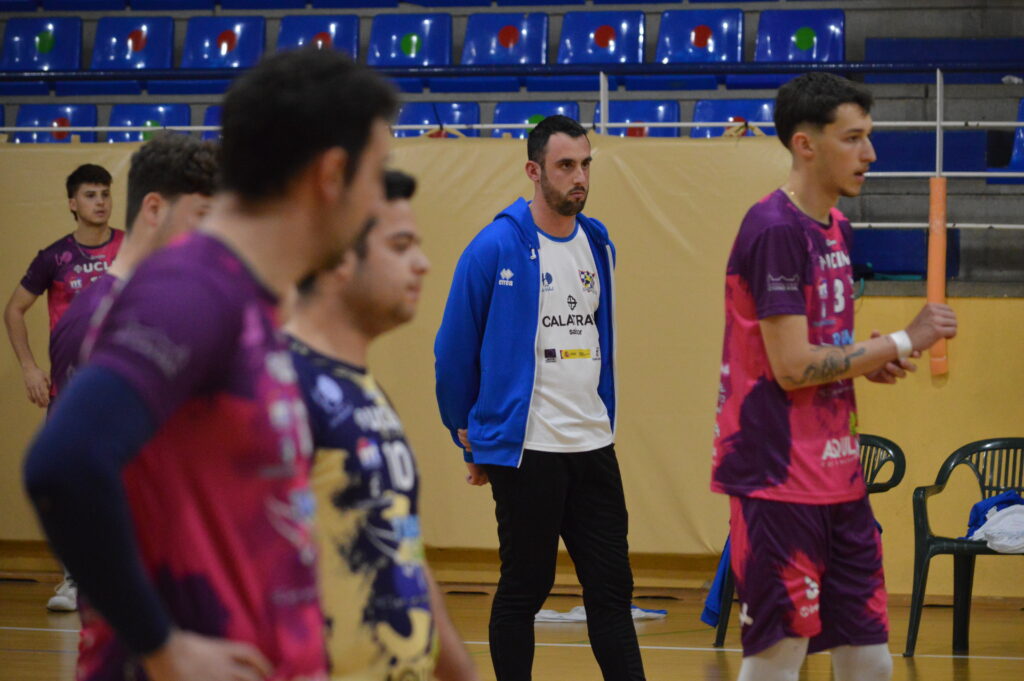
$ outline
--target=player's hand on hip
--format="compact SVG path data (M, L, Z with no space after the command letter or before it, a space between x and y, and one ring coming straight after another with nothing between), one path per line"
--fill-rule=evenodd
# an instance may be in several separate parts
M274 671L266 658L253 646L247 643L211 638L184 631L175 630L159 650L143 659L143 665L152 681L263 681Z
M28 399L34 404L42 408L48 407L50 400L50 380L46 373L40 367L35 366L24 369L23 375Z
M485 485L489 483L489 478L486 471L483 466L470 462L466 462L468 473L466 480L470 485L479 486Z
M915 364L908 359L902 360L896 360L888 361L886 364L865 376L869 381L887 384L894 384L898 380L906 377L909 372L915 372L917 368ZM882 336L881 331L875 330L871 334L871 338L877 338ZM920 356L920 352L914 351L911 357L916 357Z
M937 303L927 303L906 329L915 351L927 350L938 340L944 338L953 338L957 331L957 322L955 313L948 305Z

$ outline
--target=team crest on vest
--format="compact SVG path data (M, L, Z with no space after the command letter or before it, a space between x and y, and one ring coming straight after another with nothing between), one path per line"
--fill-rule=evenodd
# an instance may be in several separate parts
M594 293L595 291L596 273L583 270L578 270L581 283L585 292Z

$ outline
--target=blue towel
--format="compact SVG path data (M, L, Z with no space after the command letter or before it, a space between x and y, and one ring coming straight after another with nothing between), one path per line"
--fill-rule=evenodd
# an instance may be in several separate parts
M965 538L970 539L977 530L986 522L989 512L994 508L998 510L1002 510L1010 506L1020 504L1024 504L1024 498L1014 490L1009 490L998 495L985 499L974 504L970 512L968 528L968 532Z
M699 619L710 627L717 627L720 615L720 607L723 586L727 573L730 568L730 540L727 538L710 590L706 598L704 608Z

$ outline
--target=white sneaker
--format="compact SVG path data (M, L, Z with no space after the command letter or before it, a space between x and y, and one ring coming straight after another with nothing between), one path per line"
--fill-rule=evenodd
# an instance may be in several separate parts
M47 607L50 611L72 612L77 610L77 586L71 578L67 578L55 588L55 595L48 600Z

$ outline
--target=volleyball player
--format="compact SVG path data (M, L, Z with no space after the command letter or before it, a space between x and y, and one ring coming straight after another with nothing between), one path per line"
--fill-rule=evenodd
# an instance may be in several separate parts
M312 449L306 414L288 352L274 320L279 299L309 273L334 262L353 239L379 197L395 95L380 77L335 51L297 50L275 53L236 80L224 99L221 171L224 191L216 197L203 229L154 254L140 265L85 341L89 363L80 369L32 446L25 467L26 486L52 545L78 580L81 592L99 615L84 621L77 676L84 681L131 678L145 673L154 681L177 679L324 679L327 671L315 569L307 468Z
M367 367L368 346L379 336L412 319L429 264L420 246L421 235L409 202L416 187L413 177L391 170L385 176L385 199L339 265L305 282L288 329L292 336L292 355L309 412L316 451L312 475L319 546L319 570L332 679L339 681L429 681L475 681L477 674L445 610L444 603L427 566L420 532L418 472L400 418Z
M732 563L741 605L740 618L744 659L739 675L740 681L795 681L806 653L831 649L836 681L871 681L889 679L892 663L887 647L888 624L880 538L867 498L860 465L853 377L891 384L914 368L909 357L956 333L956 316L947 305L927 304L905 329L857 343L854 338L850 224L835 206L839 196L858 196L875 153L870 140L872 96L864 87L828 73L811 73L796 78L779 89L774 117L779 138L793 156L787 183L752 206L743 220L727 266L726 320L711 489L730 495Z

